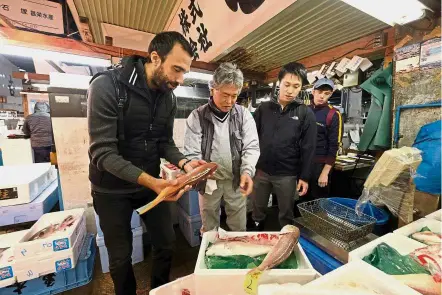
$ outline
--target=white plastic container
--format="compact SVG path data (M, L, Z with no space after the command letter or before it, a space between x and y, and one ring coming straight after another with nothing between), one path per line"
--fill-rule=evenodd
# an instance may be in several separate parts
M16 261L30 257L34 257L38 255L63 251L67 250L73 247L78 235L86 228L85 209L81 208L79 209L75 209L45 214L35 223L24 237L17 244L12 247L14 250L14 256ZM47 239L40 239L33 241L28 241L28 239L41 230L51 225L61 223L68 215L73 215L76 220L73 225L69 227L66 231L52 234Z
M394 231L394 233L402 235L408 237L413 234L422 230L422 228L427 227L433 232L439 234L441 234L442 228L442 222L438 221L438 220L426 218L423 218L418 220L400 228Z
M150 291L148 295L175 295L175 294L179 295L183 294L180 292L184 289L187 289L190 293L191 295L196 294L195 288L195 284L194 279L195 276L196 275L193 274L177 279L176 280L157 288ZM216 294L212 292L211 295L216 295Z
M85 224L81 228L79 233L73 245L69 250L53 253L49 252L24 259L15 261L14 269L16 273L17 282L21 282L37 278L51 273L58 272L74 268L76 266L80 252L86 236L86 229Z
M135 264L144 261L143 239L142 241L143 227L139 227L132 230L133 236L133 245L132 260L132 264ZM108 252L106 247L104 243L104 237L99 237L98 235L97 240L97 245L99 248L101 264L103 273L109 273L109 263Z
M137 228L141 226L141 218L138 213L134 210L131 219L131 229L133 229ZM98 214L94 211L97 230L97 236L102 237L103 237L103 233L100 226L99 222L99 218Z
M349 261L360 260L367 256L371 254L376 247L377 246L382 243L385 243L397 251L402 255L407 255L419 248L427 247L426 245L404 236L396 233L390 233L370 242L354 250L349 253Z
M8 166L0 166L0 206L8 206L29 203L33 201L45 189L55 180L57 179L57 172L54 165L53 167L50 163L37 163L39 164Z
M426 218L433 219L440 221L442 221L442 209L438 210L426 216Z
M380 294L387 295L418 295L420 294L402 283L393 279L388 275L372 266L361 261L352 261L325 275L303 286L302 290L304 290L298 294L306 295L325 294L317 291L326 290L332 290L334 286L347 285L345 284L360 285ZM338 295L341 293L337 290L336 292L328 292L329 295Z
M222 290L222 294L247 295L244 291L244 281L249 269L207 269L205 262L205 255L207 247L210 243L215 241L217 232L212 231L204 233L199 253L194 272L195 276L195 282L196 294L214 294L214 290ZM259 280L258 284L283 283L297 283L302 285L308 283L320 275L314 269L303 250L299 242L294 251L298 262L298 269L272 269L263 273ZM239 236L255 235L259 232L229 232L228 235ZM265 232L269 234L279 234L279 232Z
M200 245L200 232L202 225L201 216L199 215L190 216L179 206L177 206L179 227L181 231L192 248Z
M0 207L0 226L4 226L8 225L34 221L38 220L42 215L48 212L52 209L59 199L58 196L58 181L53 181L39 196L30 203L8 206Z

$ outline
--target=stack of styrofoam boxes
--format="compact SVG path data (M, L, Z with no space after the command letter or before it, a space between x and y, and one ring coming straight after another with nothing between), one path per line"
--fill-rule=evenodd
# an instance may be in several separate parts
M19 242L28 231L29 230L24 230L20 231L6 234L0 235L0 249L7 249L0 253L0 288L3 288L12 284L16 282L15 274L13 268L14 260L13 251L10 247Z
M73 210L50 213L43 215L26 233L20 240L3 253L9 251L1 263L7 262L7 265L3 264L0 265L0 277L4 279L8 279L8 284L27 281L52 273L75 268L82 247L86 236L86 222L84 209L71 209ZM50 227L56 225L60 225L68 216L72 216L75 220L73 224L64 230L57 230L51 234ZM47 234L39 239L28 241L37 233L45 233L41 230L46 230Z
M209 244L216 241L217 234L216 230L204 233L200 248L199 253L194 272L195 276L195 294L225 294L246 295L244 288L244 281L250 269L207 269L205 262L205 255ZM259 284L265 284L276 283L280 284L287 283L297 283L303 285L311 281L320 276L320 275L313 267L307 257L299 242L294 250L298 264L298 269L272 269L263 273L259 280ZM278 232L227 232L226 235L231 237L246 236L252 236L258 234L281 234ZM217 293L218 290L223 292Z
M133 245L132 260L132 264L135 264L144 261L143 238L143 228L141 225L141 219L137 212L134 210L131 220L131 226L133 237ZM108 253L107 249L105 245L103 233L100 227L99 222L99 216L95 213L96 224L97 228L97 245L99 248L101 264L103 273L109 272L109 262Z
M199 206L198 193L196 190L191 190L185 193L178 201L178 207L177 205L179 227L186 239L189 243L191 247L199 246L201 241L200 235L200 231L202 224Z
M49 163L38 163L38 164L6 166L0 167L0 226L31 221L35 221L52 208L58 200L56 189L58 187L57 178L57 172L54 166Z

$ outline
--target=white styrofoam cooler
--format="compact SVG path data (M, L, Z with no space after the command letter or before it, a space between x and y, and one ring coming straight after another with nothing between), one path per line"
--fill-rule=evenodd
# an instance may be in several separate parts
M134 210L131 219L131 229L133 229L137 228L141 226L141 219L139 214ZM99 224L99 218L98 214L94 211L97 230L97 236L102 237L103 237L103 233Z
M192 248L200 244L200 232L202 224L201 217L200 215L189 216L180 206L177 206L178 214L178 220L180 229L186 239Z
M133 245L132 260L132 264L135 264L144 261L143 239L142 241L143 228L141 226L132 230L133 236ZM99 248L101 264L103 273L109 272L109 263L108 252L106 247L104 243L104 237L98 235L97 240L97 245Z
M1 254L0 255L0 288L2 288L10 285L15 283L16 281L16 275L14 269L13 253L12 249L7 249Z
M187 276L179 278L169 283L157 288L150 291L148 295L166 295L183 294L180 292L184 289L187 289L190 293L191 295L196 294L195 289L194 274L192 274ZM216 294L212 292L211 295L216 295Z
M49 253L61 252L72 248L78 236L85 227L86 220L85 217L85 209L80 208L78 209L73 209L69 210L44 214L31 228L25 236L16 244L12 247L14 251L14 256L16 260L26 259L38 255ZM33 241L28 241L28 239L41 230L51 225L61 223L68 215L73 215L76 220L73 225L68 228L65 232L55 233L47 238L45 239L40 239Z
M246 295L243 287L245 279L249 269L207 269L205 262L205 254L209 243L214 242L216 238L217 232L213 231L204 233L200 248L199 253L194 272L195 276L195 282L196 294L213 294L213 290L223 290L223 294ZM311 264L302 248L302 246L298 243L294 251L298 262L298 269L272 269L263 273L259 280L258 284L283 283L298 283L302 285L307 283L319 276ZM227 235L236 236L246 236L259 234L259 232L228 232ZM262 232L270 234L279 234L279 232Z
M442 228L442 222L434 219L424 218L420 219L400 228L394 231L394 233L402 235L408 237L413 234L422 230L422 228L427 227L433 232L439 234L441 234Z
M32 202L35 198L55 180L57 179L57 172L54 166L49 163L39 163L37 164L9 166L0 166L0 206L8 206L28 203Z
M358 248L354 250L349 253L349 261L357 260L361 260L365 257L371 254L378 245L382 243L385 243L391 247L396 250L402 255L407 255L417 249L421 248L426 247L426 245L414 240L399 234L395 233L389 233Z
M368 288L377 294L390 295L419 295L419 293L398 281L392 280L390 276L372 266L361 261L356 260L348 263L317 279L305 285L304 286L299 294L306 295L327 294L324 292L328 286L332 290L333 286L347 283L353 285L360 285ZM335 293L326 293L329 295L339 294L338 289ZM320 293L316 291L319 290L325 290Z
M54 206L58 200L58 181L53 181L39 196L30 203L8 206L0 207L0 226L3 226L20 223L34 221L38 220L43 214L49 212Z
M59 272L70 269L75 268L81 249L86 237L86 226L85 222L81 225L79 234L77 236L73 245L69 250L52 253L50 252L30 257L25 260L19 260L15 261L14 269L16 273L17 282L22 282L40 277L50 273Z
M426 216L426 218L433 219L440 221L442 221L442 209L438 210Z

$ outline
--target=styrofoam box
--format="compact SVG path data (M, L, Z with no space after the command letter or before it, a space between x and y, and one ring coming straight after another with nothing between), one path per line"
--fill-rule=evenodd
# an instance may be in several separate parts
M30 257L25 260L19 260L15 261L14 269L16 273L17 282L21 282L37 278L47 274L75 268L80 253L86 237L86 226L85 221L81 228L72 247L68 250L54 253L49 252L44 254L37 255L33 257Z
M217 232L212 231L204 233L200 248L198 257L195 268L195 278L196 294L212 294L213 290L222 290L224 294L246 295L243 287L246 274L251 270L247 269L207 269L205 262L205 255L208 244L215 241ZM298 263L298 269L272 269L264 272L260 278L258 284L280 283L297 283L303 285L320 276L314 269L303 250L299 242L294 250ZM243 236L260 234L257 232L228 232L227 234L233 236ZM279 234L279 232L263 232L270 234Z
M408 237L413 234L422 230L422 228L427 227L433 232L439 234L441 234L442 222L441 222L437 220L426 218L422 218L398 229L394 231L394 233L402 235Z
M2 288L10 285L16 282L16 274L14 268L14 260L9 258L13 257L13 253L12 249L7 249L1 254L0 259L0 288Z
M190 293L191 294L196 294L195 287L194 276L195 278L194 274L192 274L187 276L179 278L169 283L157 288L150 291L148 295L164 295L181 294L182 289L187 289ZM217 295L212 292L211 295Z
M178 203L185 212L190 216L196 215L200 215L199 202L199 195L198 191L194 190L190 190L184 194L183 195L178 201Z
M74 244L81 230L85 229L85 209L81 208L44 214L31 228L28 232L17 244L13 246L15 259L18 260L50 252L50 253L62 251L70 249ZM68 215L73 215L76 219L74 224L65 231L51 235L45 239L40 239L33 241L28 241L28 239L41 230L53 224L61 223Z
M181 231L191 247L199 246L200 242L200 232L202 224L201 217L200 215L189 216L180 206L177 205L179 226Z
M29 230L25 229L27 230L23 230L9 233L1 234L0 235L0 249L5 248L9 248L20 241L26 234Z
M357 260L361 260L365 257L371 254L376 247L377 246L382 243L385 243L397 251L402 255L407 255L417 249L421 248L426 247L426 245L399 234L395 233L389 233L358 248L354 250L349 253L349 261Z
M440 221L442 221L442 209L439 210L434 212L426 216L426 218L433 219Z
M54 165L53 167L50 163L37 163L39 164L8 166L0 166L0 206L8 206L20 204L30 203L45 189L55 180L57 179L57 172Z
M26 222L35 221L39 219L43 214L49 212L54 206L58 200L58 181L53 181L39 196L30 203L17 205L0 207L0 226L15 224Z
M141 226L141 219L139 214L134 210L131 219L131 229L137 228ZM95 218L97 230L97 235L101 237L103 236L103 233L99 224L99 217L97 213L95 211Z
M139 227L132 230L133 236L133 243L132 260L132 264L135 264L144 261L143 239L142 241L143 227ZM106 247L104 243L104 237L97 237L97 245L99 248L101 264L103 273L109 272L109 263L108 252Z
M398 281L392 280L390 276L372 266L361 261L353 261L303 286L302 291L300 290L299 294L306 295L326 295L340 295L339 291L325 293L324 291L328 288L333 289L333 286L338 286L341 284L346 283L360 285L368 288L377 294L390 295L419 295L419 293Z

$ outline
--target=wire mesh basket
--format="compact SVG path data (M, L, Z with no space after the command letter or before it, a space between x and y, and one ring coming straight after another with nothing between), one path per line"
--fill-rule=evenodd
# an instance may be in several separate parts
M354 209L327 199L320 199L303 203L298 205L299 210L307 226L318 234L331 240L337 240L346 243L350 243L366 236L371 233L377 220L369 215L364 214L358 215Z

